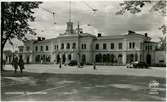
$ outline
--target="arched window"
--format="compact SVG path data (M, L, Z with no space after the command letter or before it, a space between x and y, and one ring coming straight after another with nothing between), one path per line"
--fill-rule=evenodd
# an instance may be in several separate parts
M137 61L138 60L138 56L136 52L135 57L135 61Z
M121 64L122 64L122 54L119 54L118 57L118 63Z
M103 62L107 62L105 53L103 56Z
M99 54L99 60L97 61L102 62L102 56L103 55Z
M68 60L71 60L71 54L68 55Z
M86 55L84 53L82 56L82 61L85 65L86 61Z
M108 53L106 57L106 62L110 62L110 55Z
M72 48L72 49L76 49L76 43L73 43Z
M67 43L66 49L70 49L70 45L71 44Z
M61 49L64 49L64 44L62 42L61 47Z
M99 62L99 55L96 55L95 57L95 61L98 62Z
M135 61L132 59L134 59L134 55L132 53L130 56L130 62L131 62Z
M110 59L111 59L111 63L115 62L114 61L114 55L112 53Z

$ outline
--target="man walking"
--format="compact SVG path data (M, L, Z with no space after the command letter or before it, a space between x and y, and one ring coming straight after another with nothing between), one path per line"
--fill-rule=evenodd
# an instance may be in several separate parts
M12 62L12 66L13 65L15 72L14 70L15 74L17 72L18 64L18 59L16 55L15 54Z
M19 63L20 71L22 74L24 67L24 62L22 58L22 56L20 56Z

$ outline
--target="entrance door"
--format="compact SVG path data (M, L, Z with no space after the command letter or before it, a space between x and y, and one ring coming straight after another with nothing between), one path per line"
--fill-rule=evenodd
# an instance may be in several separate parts
M66 58L64 53L63 55L63 59L62 63L65 63Z
M29 59L30 59L28 55L27 57L27 64L29 64Z
M151 62L151 56L152 55L148 54L146 60L147 60L147 64L149 64L150 66Z
M57 63L61 62L60 61L60 55L58 53L57 58Z
M86 56L84 55L82 55L82 61L85 65L86 61Z

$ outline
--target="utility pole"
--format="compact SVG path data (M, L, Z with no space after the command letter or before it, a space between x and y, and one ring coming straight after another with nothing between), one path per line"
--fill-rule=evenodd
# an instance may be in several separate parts
M78 39L78 53L77 51L78 58L78 62L77 60L78 64L77 62L78 66L79 69L80 67L80 36L79 32L80 34L79 27L79 20L78 23L77 29L78 31L77 30L78 37L77 41Z

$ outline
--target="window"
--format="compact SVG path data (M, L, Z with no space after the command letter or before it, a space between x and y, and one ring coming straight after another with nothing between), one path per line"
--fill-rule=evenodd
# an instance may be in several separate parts
M71 54L69 54L68 57L69 60L71 60Z
M150 46L150 50L152 50L152 46Z
M54 49L57 49L57 45L56 46L55 44Z
M96 48L98 51L99 47L99 44L96 44Z
M133 48L135 48L135 43L133 41Z
M120 43L118 45L120 50L121 48L122 50L122 43Z
M131 41L129 44L129 48L131 48Z
M62 42L61 47L61 49L64 49L64 44Z
M76 43L73 43L72 48L75 49L76 49Z
M84 44L84 49L86 49L86 44Z
M70 45L71 44L67 43L66 49L70 49Z
M103 49L106 49L107 47L106 43L103 44Z
M36 46L35 49L35 51L38 51L38 46Z
M43 50L43 46L40 46L41 50L42 52Z
M141 41L140 45L140 49L143 49L143 45Z
M111 49L114 49L114 43L111 43Z
M58 46L57 44L57 51L59 47Z
M135 48L135 42L130 42L129 45L130 50L131 48Z
M19 51L22 52L23 52L23 47L19 48Z
M29 51L30 49L30 47L28 45L26 48L26 51Z
M86 44L82 44L81 47L82 49L86 49Z
M46 46L46 51L48 51L48 46Z

